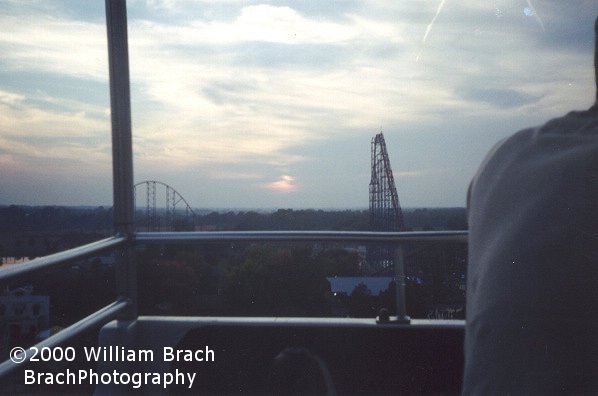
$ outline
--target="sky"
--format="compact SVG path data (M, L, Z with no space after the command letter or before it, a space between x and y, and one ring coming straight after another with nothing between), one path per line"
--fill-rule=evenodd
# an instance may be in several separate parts
M516 131L592 105L595 93L593 70L593 23L598 13L596 0L441 0L345 1L129 0L128 21L135 182L154 179L170 185L195 208L367 208L372 136L383 131L400 201L403 207L464 207L468 184L486 153L498 141ZM0 205L112 205L111 143L106 31L103 1L57 1L0 0Z

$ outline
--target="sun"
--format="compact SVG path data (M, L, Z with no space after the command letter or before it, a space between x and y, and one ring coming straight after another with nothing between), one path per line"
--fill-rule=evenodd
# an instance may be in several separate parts
M297 187L295 183L295 178L289 175L282 175L279 180L266 184L267 188L276 191L284 193L289 193L295 191Z

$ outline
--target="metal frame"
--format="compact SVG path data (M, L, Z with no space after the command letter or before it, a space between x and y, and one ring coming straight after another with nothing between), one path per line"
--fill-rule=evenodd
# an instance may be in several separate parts
M59 268L77 260L92 256L96 254L107 250L111 250L124 244L126 240L124 237L115 236L65 251L39 258L30 261L24 264L0 270L0 281L6 281L48 268Z
M58 346L90 329L101 326L119 317L127 308L128 303L125 301L117 301L100 309L70 326L56 334L34 345L40 350L47 347L51 348ZM15 363L9 359L0 364L0 377L6 375L20 367L23 363L27 362L31 358L31 354L25 354L24 360L18 364Z
M113 193L114 225L117 235L123 236L128 239L132 239L134 231L134 208L135 204L133 170L129 69L126 0L106 0L106 22L107 28L112 128ZM117 287L120 298L129 302L127 309L122 315L121 319L135 319L137 315L137 283L136 267L133 248L132 244L126 244L120 252L117 269Z
M402 231L405 229L403 216L390 163L383 134L382 132L374 136L371 141L371 179L369 187L370 224L373 231Z
M138 194L138 187L141 188L145 187L145 217L143 221L137 218L137 229L141 229L144 225L147 231L173 230L174 228L177 210L177 205L182 202L185 206L185 219L187 220L192 216L194 225L196 215L186 199L176 190L171 186L160 181L152 180L146 180L134 184L134 194L136 199L142 194ZM156 208L157 194L157 186L164 187L165 193L165 210L166 214L163 223L160 223Z
M82 259L107 250L119 250L121 259L119 264L121 268L117 273L119 297L116 301L86 317L34 346L40 348L59 345L94 327L98 327L116 319L133 320L137 319L137 298L136 279L130 280L129 275L135 273L134 246L142 244L211 243L260 242L292 243L297 242L337 242L371 244L376 243L391 244L396 247L395 275L397 282L397 318L390 322L401 323L409 323L405 303L404 260L403 245L410 244L436 242L443 243L467 243L468 231L406 232L352 232L330 231L242 231L238 232L147 232L131 233L128 237L116 236L59 253L36 259L16 267L0 271L0 281L6 281L35 272L50 268L59 268L75 260ZM20 366L8 360L0 364L0 377L9 373ZM326 319L338 323L342 323L344 319Z
M371 244L383 244L394 246L394 276L396 284L396 302L397 316L391 321L398 323L409 323L410 319L407 314L405 300L405 264L404 243L438 242L447 243L467 243L468 231L414 232L350 232L328 231L254 231L252 232L173 232L151 233L137 233L135 237L135 243L176 243L199 242L310 242L337 242Z
M131 116L127 27L126 0L106 0L106 20L107 26L111 108L112 131L113 189L114 218L116 233L129 236L134 230L134 195L132 149Z
M452 242L461 243L467 243L468 231L441 231L419 232L386 232L352 231L347 232L339 231L233 231L211 232L198 231L200 232L139 232L135 234L135 243L185 243L193 241L198 242L250 242L254 241L265 242L344 242L367 243L384 243L399 244L408 243L439 242L448 243Z

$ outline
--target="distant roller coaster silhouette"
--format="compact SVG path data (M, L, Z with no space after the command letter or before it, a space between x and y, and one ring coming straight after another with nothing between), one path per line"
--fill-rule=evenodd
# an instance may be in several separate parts
M181 228L190 229L195 229L195 213L183 196L172 187L165 183L153 180L146 180L135 184L136 224L137 229L149 231L167 231L180 230ZM164 189L164 200L160 199L157 193ZM143 206L137 203L142 200Z
M401 208L387 151L383 134L379 133L371 140L371 179L369 187L370 199L370 221L372 230L377 231L403 231L405 227Z
M403 215L398 196L383 134L379 133L371 140L371 180L369 186L370 228L374 231L405 231ZM394 257L394 247L390 245L373 245L368 247L367 254L367 262L374 273L383 274L393 269Z

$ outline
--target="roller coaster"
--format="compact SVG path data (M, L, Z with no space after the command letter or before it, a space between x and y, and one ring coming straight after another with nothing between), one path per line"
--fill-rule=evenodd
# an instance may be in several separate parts
M405 231L405 226L388 154L383 133L378 133L371 141L371 179L369 187L370 230L375 231L392 232ZM386 274L393 269L395 257L395 248L389 245L370 245L367 251L367 259L370 275Z
M194 230L195 224L196 214L184 197L169 185L160 181L152 180L147 180L134 184L136 215L135 221L137 230L154 231L169 231Z
M379 133L372 139L371 146L371 179L369 187L370 201L370 223L372 231L404 231L405 229L402 213L386 146L383 134Z

